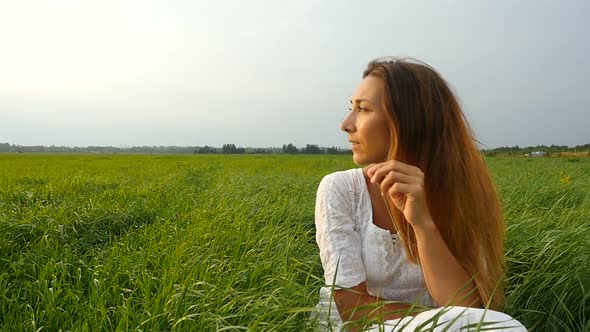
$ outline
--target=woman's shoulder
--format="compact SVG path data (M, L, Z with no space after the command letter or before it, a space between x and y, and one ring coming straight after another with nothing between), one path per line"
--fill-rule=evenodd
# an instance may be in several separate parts
M320 182L319 187L325 189L329 188L339 190L355 190L355 188L358 188L359 176L362 176L362 168L355 168L347 170L338 171L325 175Z
M359 206L363 206L362 199L363 186L365 186L363 172L361 168L356 168L347 170L335 172L325 175L318 186L317 195L318 200L325 200L342 207L346 206L352 214Z

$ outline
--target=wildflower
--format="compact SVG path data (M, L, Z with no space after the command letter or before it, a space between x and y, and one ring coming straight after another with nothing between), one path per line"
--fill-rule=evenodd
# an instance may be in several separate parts
M570 175L569 177L564 171L561 171L560 174L560 182L566 184L568 184L571 180L572 179Z

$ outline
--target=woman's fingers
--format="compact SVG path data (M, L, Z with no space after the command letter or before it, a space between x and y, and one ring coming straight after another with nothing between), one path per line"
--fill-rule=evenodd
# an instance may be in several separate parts
M387 194L393 201L395 207L403 212L408 222L414 225L414 222L424 219L424 216L429 216L427 208L424 186L424 174L419 168L395 161L388 161L383 163L372 165L367 169L367 173L372 183L377 183L380 187L381 194L385 197Z
M390 196L394 196L395 193L409 194L417 192L419 190L419 186L415 184L399 183L399 182L392 185L387 192Z
M419 168L399 162L398 161L393 160L373 165L366 171L370 178L373 183L379 183L389 172L394 171L405 174L410 175L414 175L423 178L423 174Z
M405 183L410 184L415 182L414 178L408 175L401 173L393 171L392 171L388 173L387 173L383 179L380 184L381 191L382 193L386 193L388 192L390 187L394 185L396 183Z
M371 177L371 182L374 183L381 183L386 176L391 172L395 170L391 167L387 165L382 164L377 166L373 169L373 174L369 173L368 171L368 173Z

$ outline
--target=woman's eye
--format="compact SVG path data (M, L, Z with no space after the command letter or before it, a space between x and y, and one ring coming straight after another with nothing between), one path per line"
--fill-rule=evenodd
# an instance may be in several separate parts
M359 110L357 111L362 112L366 111L366 108L358 106L355 110ZM348 111L353 111L353 108L352 107L348 107Z

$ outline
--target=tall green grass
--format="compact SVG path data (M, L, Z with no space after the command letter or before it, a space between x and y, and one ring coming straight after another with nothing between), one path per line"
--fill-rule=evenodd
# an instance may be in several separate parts
M505 215L507 222L507 258L508 268L507 311L521 320L533 331L590 331L590 158L562 159L545 158L539 159L492 159L490 165L497 184L501 191ZM572 179L564 182L563 173Z
M0 326L4 330L46 331L69 330L274 330L297 331L313 329L308 318L323 280L315 238L313 211L317 186L323 175L334 171L356 167L347 156L231 156L209 155L192 156L126 155L20 155L0 154ZM590 223L590 159L544 159L489 158L488 162L501 193L508 226L507 254L508 264L507 312L520 320L533 331L590 331ZM572 178L568 183L560 181L562 171Z

